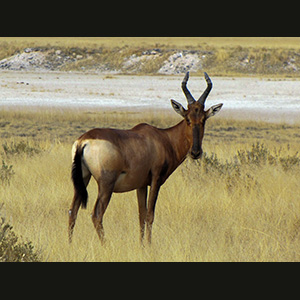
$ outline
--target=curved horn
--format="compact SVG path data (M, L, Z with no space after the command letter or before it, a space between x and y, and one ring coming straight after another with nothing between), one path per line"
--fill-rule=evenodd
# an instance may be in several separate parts
M195 100L188 89L186 85L187 85L187 82L189 78L189 72L187 72L182 82L182 89L186 97L187 101L189 105L194 103L195 101Z
M210 92L212 88L212 83L207 73L205 71L204 74L207 84L207 88L206 89L203 93L198 100L198 102L204 106L205 101Z

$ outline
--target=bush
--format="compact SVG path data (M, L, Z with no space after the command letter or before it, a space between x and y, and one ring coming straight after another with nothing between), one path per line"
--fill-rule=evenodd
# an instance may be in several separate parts
M16 173L12 170L13 166L11 165L7 165L3 159L2 161L2 166L0 170L0 180L2 183L3 184L9 184L11 177Z
M201 180L202 184L206 185L206 181L208 181L212 178L218 178L219 182L224 184L226 189L229 193L236 192L240 193L243 191L247 193L254 190L259 192L261 185L258 174L263 166L271 166L275 168L281 168L285 172L289 172L300 166L300 158L297 151L293 156L289 155L280 148L279 150L275 149L271 152L264 144L257 142L259 143L253 144L250 150L238 150L236 155L224 162L224 161L218 158L217 154L213 153L209 154L205 152L200 160L190 160L193 166L196 170L188 167L189 174L184 174L188 180ZM243 189L239 188L243 185Z
M23 243L25 242L18 242L19 239L13 231L13 227L7 223L5 221L4 217L0 217L0 262L39 262L39 254L33 250L34 248L31 242Z
M271 154L270 150L266 148L264 144L258 142L252 145L251 151L245 151L243 150L237 151L235 158L236 163L243 165L248 164L246 165L250 165L259 166L268 164L271 165L279 165L286 171L293 167L300 165L300 158L297 151L294 155L281 156L281 148L278 150L275 149L273 154Z
M295 166L299 166L300 164L300 158L298 156L298 152L291 156L289 155L286 157L279 158L279 161L284 170L287 171L293 167Z
M297 151L294 155L284 155L281 148L278 150L274 149L273 154L264 144L258 143L253 144L250 150L238 150L236 155L229 161L227 160L224 162L218 158L217 154L214 153L208 154L204 152L201 160L193 161L193 162L197 167L202 168L202 172L198 172L195 174L212 174L221 178L223 178L228 189L233 189L238 181L242 181L247 188L251 188L255 185L259 185L256 179L256 170L265 165L269 165L282 168L285 173L300 166L300 158Z
M17 143L11 142L9 146L7 143L2 144L4 151L7 156L12 155L16 155L25 154L29 156L33 156L35 154L39 154L41 151L41 149L29 146L28 142L20 141L22 142Z
M249 165L254 165L258 166L264 164L268 162L273 163L275 158L271 155L269 151L264 145L257 142L258 143L252 145L252 147L250 151L241 150L237 151L237 154L234 159L242 165L248 164Z
M253 144L250 150L238 150L232 161L230 163L227 159L225 163L218 159L217 155L213 153L209 156L207 153L203 153L202 159L198 164L202 166L206 171L216 171L221 174L229 174L233 171L239 173L240 168L246 165L254 167L260 167L267 164L277 166L281 166L285 172L294 167L300 167L300 158L298 152L291 156L292 155L283 156L281 149L277 150L275 149L273 155L271 152L264 144L258 142L255 144Z

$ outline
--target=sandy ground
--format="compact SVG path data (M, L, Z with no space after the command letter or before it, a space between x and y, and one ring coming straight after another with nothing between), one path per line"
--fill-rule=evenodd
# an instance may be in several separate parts
M170 98L174 99L186 106L186 101L181 89L182 76L132 76L53 72L38 73L32 72L2 71L0 75L0 107L16 108L21 107L56 107L86 109L126 109L130 110L151 108L156 109L165 109L170 108ZM224 106L222 110L222 117L231 117L264 120L274 122L300 122L300 80L273 80L253 78L232 78L212 77L213 88L206 103L206 107L222 102ZM197 99L206 87L206 83L203 77L190 76L188 86L193 96Z

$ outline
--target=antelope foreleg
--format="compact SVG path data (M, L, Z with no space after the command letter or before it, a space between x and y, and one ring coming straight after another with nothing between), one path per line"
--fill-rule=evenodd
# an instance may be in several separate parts
M154 220L155 207L159 191L160 187L158 180L152 180L151 188L150 189L150 193L148 201L148 205L146 218L147 230L147 239L149 244L151 243L152 227Z
M140 241L142 245L143 243L145 228L145 223L147 211L147 186L139 189L137 189L138 206L139 210L139 214L140 232Z

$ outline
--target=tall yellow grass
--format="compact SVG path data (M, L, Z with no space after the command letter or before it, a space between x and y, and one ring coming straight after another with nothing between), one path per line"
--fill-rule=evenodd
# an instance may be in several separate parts
M60 138L53 139L50 135L44 140L33 137L5 138L1 132L0 154L2 159L13 167L15 173L11 178L9 184L3 184L0 190L0 202L4 203L1 213L13 227L15 232L25 241L31 241L35 248L40 251L42 261L300 261L300 166L296 164L286 170L279 164L263 163L258 165L246 164L237 172L223 173L217 170L212 163L205 168L204 164L187 159L171 176L161 189L157 203L156 216L153 228L153 241L151 246L141 247L139 240L138 212L135 192L120 194L114 194L104 218L106 244L101 246L90 217L97 194L97 189L93 179L88 187L89 197L87 209L79 211L72 245L68 244L67 228L68 224L68 211L73 195L73 189L70 177L71 159L71 141L65 142ZM233 162L238 150L248 150L259 140L251 135L245 139L234 138L228 135L218 136L222 127L226 133L229 125L244 128L240 136L247 133L249 125L242 121L226 120L216 117L215 121L209 121L206 126L211 135L205 137L203 148L209 158L213 152L217 155L219 163ZM272 155L280 157L292 157L298 149L299 140L284 140L268 138L277 132L282 125L269 124L268 131L263 142ZM5 153L2 146L6 141L10 148L21 140L25 141L29 146L37 148L41 151L33 154L23 153L13 154ZM291 137L298 131L298 125L290 125ZM63 115L53 113L51 118L64 120ZM266 124L256 123L257 128L266 128ZM33 122L34 114L32 113L28 122ZM42 120L40 113L36 113L36 118ZM50 123L51 114L44 121ZM74 115L74 120L80 120L79 115ZM12 121L7 111L7 120ZM22 121L26 123L26 113ZM122 128L120 116L118 122ZM42 121L38 124L43 128Z

